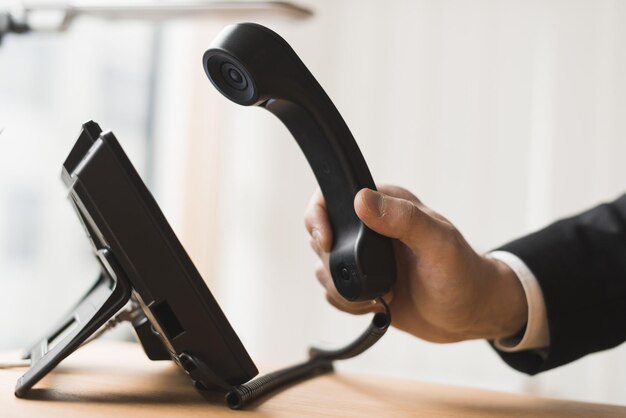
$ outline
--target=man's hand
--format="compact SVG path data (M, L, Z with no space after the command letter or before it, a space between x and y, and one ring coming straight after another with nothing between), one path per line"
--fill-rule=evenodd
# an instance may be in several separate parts
M452 342L470 339L494 339L514 335L523 327L527 319L527 305L523 288L514 273L503 263L476 253L452 224L442 216L425 206L410 191L394 186L381 186L378 192L363 188L355 197L354 206L357 215L369 228L381 234L395 239L394 247L397 264L397 279L393 290L384 298L389 302L394 326L423 339L434 342ZM325 288L327 300L341 310L356 314L368 313L374 309L371 302L348 302L335 289L328 267L328 259L333 239L323 197L319 190L313 196L305 216L305 224L311 236L311 245L322 261L315 274Z

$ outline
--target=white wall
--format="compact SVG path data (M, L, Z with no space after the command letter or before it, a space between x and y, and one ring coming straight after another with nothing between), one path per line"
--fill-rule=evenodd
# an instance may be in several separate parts
M452 220L477 249L484 251L559 218L616 196L624 191L626 143L626 48L626 3L618 1L350 1L301 2L315 9L315 17L307 21L263 20L287 39L327 91L350 126L377 182L401 184L415 192L423 201ZM273 116L259 109L238 107L218 94L202 73L201 55L226 21L170 25L165 33L162 71L155 192L248 349L258 362L286 363L304 358L308 344L322 341L336 345L350 340L369 322L367 317L350 317L327 306L313 274L315 262L302 222L302 213L316 182L292 137ZM442 346L426 343L394 330L366 355L340 365L341 369L603 402L626 403L626 346L587 359L531 379L506 367L482 340Z

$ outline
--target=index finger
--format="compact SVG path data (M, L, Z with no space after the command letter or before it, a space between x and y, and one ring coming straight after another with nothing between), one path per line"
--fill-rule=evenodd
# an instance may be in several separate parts
M329 253L332 246L333 235L328 216L324 199L320 189L318 188L311 198L305 212L304 222L308 232L311 236L318 244L321 250Z

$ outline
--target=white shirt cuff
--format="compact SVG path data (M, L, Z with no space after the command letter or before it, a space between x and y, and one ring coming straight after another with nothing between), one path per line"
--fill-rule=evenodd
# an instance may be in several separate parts
M524 334L521 339L517 336L513 337L499 339L495 341L495 346L498 350L506 352L516 352L535 349L546 348L550 345L550 338L544 298L541 288L535 276L525 263L518 257L511 253L504 251L495 251L488 254L489 256L506 264L514 271L521 283L524 289L528 306L528 320Z

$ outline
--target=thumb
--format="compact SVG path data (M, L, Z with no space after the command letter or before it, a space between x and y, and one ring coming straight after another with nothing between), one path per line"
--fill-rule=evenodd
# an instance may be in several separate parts
M400 240L412 249L417 250L420 244L436 233L437 229L435 220L411 201L390 196L380 192L369 189L361 189L355 197L354 206L357 216L372 230L382 235Z

